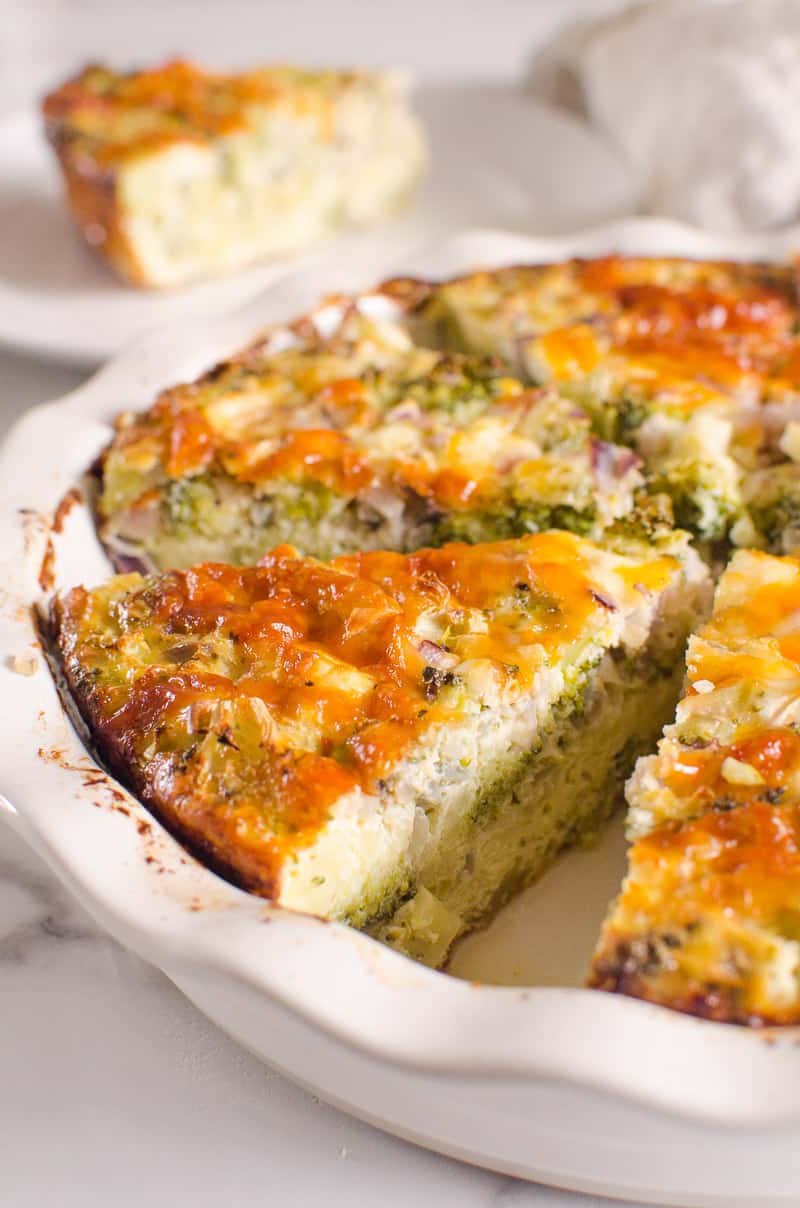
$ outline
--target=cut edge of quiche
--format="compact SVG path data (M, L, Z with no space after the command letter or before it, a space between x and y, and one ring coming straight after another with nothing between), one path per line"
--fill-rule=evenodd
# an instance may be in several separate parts
M274 551L255 569L206 564L156 577L120 576L91 592L79 587L53 603L52 635L67 683L102 760L197 854L240 885L280 905L361 926L411 956L440 967L457 936L483 922L510 894L538 875L561 847L596 828L617 804L633 759L651 744L678 696L682 648L708 597L708 572L681 534L666 549L639 557L618 555L565 532L481 546L452 545L408 555L371 552L319 563L287 547Z

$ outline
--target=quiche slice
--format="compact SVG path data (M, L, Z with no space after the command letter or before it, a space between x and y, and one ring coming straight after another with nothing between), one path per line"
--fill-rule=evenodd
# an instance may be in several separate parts
M800 354L796 266L611 256L604 258L485 271L438 284L402 280L386 283L386 292L407 304L419 336L444 347L498 355L509 368L529 381L556 384L589 411L601 436L633 446L643 457L650 490L671 495L677 523L692 530L706 544L730 537L738 544L772 540L772 528L759 529L760 513L750 513L743 484L751 472L787 461L780 442L787 423L800 417Z
M630 450L597 438L585 413L551 389L533 389L508 374L495 358L439 352L414 344L398 319L342 301L301 322L288 337L269 338L193 383L166 390L146 413L124 416L102 460L98 513L101 537L118 568L180 568L205 559L249 563L284 541L323 559L353 550L409 550L450 540L487 541L560 526L596 538L624 517L627 528L642 482L638 459Z
M687 659L688 685L674 724L667 727L656 754L640 760L627 789L631 838L628 876L609 915L594 960L591 984L718 1020L750 1024L800 1024L800 560L740 550L719 582L711 622L690 640Z
M681 534L645 557L620 556L563 531L481 546L454 544L409 555L372 551L319 563L283 546L249 569L208 563L156 577L121 575L93 591L77 588L54 603L51 630L67 683L101 758L197 854L240 885L283 906L362 926L409 954L438 966L454 940L542 870L562 846L590 833L612 811L635 755L650 745L677 698L684 640L704 603L708 574Z
M295 252L348 225L370 223L385 216L408 199L425 165L426 149L421 127L409 110L403 78L393 73L265 67L234 76L212 73L186 62L173 62L151 70L120 74L100 65L90 66L46 97L42 104L47 134L60 162L69 207L85 240L130 284L164 288L240 268L259 259Z

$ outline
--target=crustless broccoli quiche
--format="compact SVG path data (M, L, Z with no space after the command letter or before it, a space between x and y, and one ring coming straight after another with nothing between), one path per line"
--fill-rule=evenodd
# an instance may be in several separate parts
M330 298L314 315L266 336L201 378L163 392L146 412L122 415L97 467L95 510L102 541L121 575L91 592L79 587L53 603L52 634L67 682L101 757L192 849L243 886L288 907L348 921L428 964L442 965L454 941L540 872L565 844L595 832L613 808L629 771L630 868L597 947L590 984L716 1019L748 1024L800 1022L800 713L800 562L787 555L800 546L800 319L795 266L608 257L477 272L450 282L393 279L365 298ZM652 746L682 693L686 637L688 685L655 755ZM722 573L713 616L705 625L712 574Z
M739 1022L800 1023L800 561L749 551L738 551L719 583L711 622L688 643L686 692L678 707L676 722L667 728L657 753L641 760L628 788L630 834L633 840L628 877L606 923L594 963L593 983L711 1018Z
M92 592L79 587L55 604L54 629L67 680L102 757L191 847L244 886L283 905L369 927L382 938L422 960L440 965L454 939L536 875L562 845L597 826L612 811L635 755L648 748L672 707L679 684L684 642L702 607L707 572L681 536L645 559L615 555L570 534L557 532L479 546L453 544L408 555L374 551L319 563L281 546L250 569L207 563L154 578L123 575Z
M408 109L403 80L393 73L266 67L238 75L213 74L186 62L174 62L156 69L125 74L92 65L46 97L43 105L47 134L59 158L69 206L84 238L130 284L157 287L174 286L301 249L348 225L369 223L390 213L409 197L424 167L427 154L421 128Z

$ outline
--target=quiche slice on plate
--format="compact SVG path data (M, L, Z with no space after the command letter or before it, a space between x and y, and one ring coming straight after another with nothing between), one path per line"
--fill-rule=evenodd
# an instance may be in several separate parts
M800 1024L800 560L740 550L718 583L712 619L689 643L687 659L688 684L674 723L667 727L657 753L641 759L627 789L631 838L628 876L606 922L594 962L591 984L718 1020L741 1023Z
M512 376L495 357L437 351L414 343L398 317L369 311L368 299L359 304L340 299L287 332L264 340L199 380L164 392L147 412L123 416L102 460L97 508L102 538L118 568L168 569L210 559L240 563L252 562L283 541L323 559L353 550L410 550L451 540L492 541L557 527L598 538L615 524L629 533L659 525L658 508L638 501L643 481L635 453L597 437L585 412L552 389L534 389Z
M729 538L738 544L768 543L783 552L781 521L788 509L795 528L800 522L800 494L792 471L771 508L749 507L759 490L748 478L765 467L795 461L782 443L784 429L800 417L797 266L611 256L603 258L480 271L443 284L404 280L386 283L385 292L407 304L417 335L440 346L497 355L527 382L554 383L589 412L600 436L634 447L643 458L650 492L665 491L672 499L676 521L709 546Z
M409 554L375 551L343 556L325 564L279 547L252 568L209 563L155 577L120 575L95 590L74 589L54 604L51 629L64 676L100 757L192 850L240 885L281 905L362 926L417 959L440 966L457 936L476 925L543 869L561 847L591 833L613 810L636 755L649 748L675 704L686 636L703 610L709 575L682 533L643 556L617 554L567 532L549 532L511 541L479 545L453 544Z
M43 106L46 130L61 167L68 204L84 238L131 285L168 288L240 268L259 260L299 251L347 226L365 224L385 217L409 199L428 159L423 130L409 109L403 77L391 72L312 70L283 66L265 67L233 76L209 72L179 60L151 70L120 74L100 65L90 66L46 97Z

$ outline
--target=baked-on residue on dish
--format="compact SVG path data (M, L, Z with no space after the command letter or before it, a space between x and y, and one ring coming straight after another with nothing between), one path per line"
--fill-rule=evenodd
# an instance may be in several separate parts
M686 692L656 754L641 759L627 789L631 846L629 874L607 921L594 963L592 984L730 1023L800 1023L800 560L740 550L718 584L712 619L688 644Z
M153 578L120 576L92 592L77 587L54 605L53 631L68 683L102 758L192 848L245 887L285 906L364 926L412 956L440 965L453 941L539 872L563 845L598 826L612 810L636 755L649 747L674 704L685 638L701 611L708 574L681 534L648 556L624 558L568 533L546 533L516 541L474 546L456 544L406 555L374 551L320 563L279 547L253 569L207 564Z
M426 163L423 131L407 106L405 81L396 73L267 67L236 75L215 74L183 61L123 75L100 65L90 66L46 97L43 106L47 135L58 156L70 209L85 239L129 284L165 288L236 269L259 260L295 252L347 226L366 224L383 218L408 200Z

